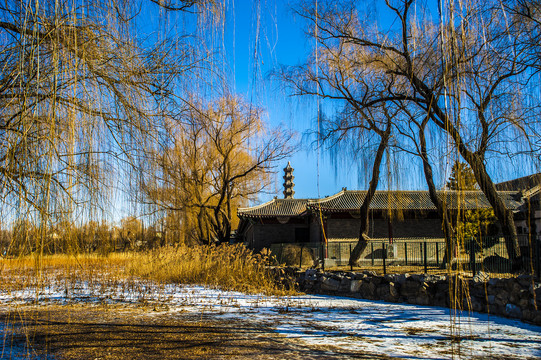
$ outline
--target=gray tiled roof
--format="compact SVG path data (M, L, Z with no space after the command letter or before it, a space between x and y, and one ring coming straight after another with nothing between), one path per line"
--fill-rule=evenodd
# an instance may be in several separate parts
M534 174L511 180L495 184L496 189L500 191L522 191L531 189L541 185L541 173L536 173L538 174Z
M257 206L246 208L239 208L237 212L239 217L265 217L288 216L298 216L306 211L306 206L310 199L278 199L276 198L268 202Z
M370 209L377 210L393 209L394 210L435 210L435 207L430 199L428 191L377 191L374 196L370 205ZM359 209L366 195L367 191L350 191L344 190L328 198L312 201L308 204L308 208L330 212L347 211L354 211ZM481 191L438 191L438 196L446 202L448 208L453 209L479 209L491 207L487 199ZM508 208L515 210L522 204L512 198L517 192L499 192L499 196L503 199Z
M301 215L309 209L327 212L358 211L368 191L352 191L344 190L334 195L321 199L274 199L266 203L257 206L238 209L238 217L262 217L295 216ZM432 210L436 209L430 199L428 191L377 191L370 205L370 209L375 210ZM481 191L439 191L438 194L441 199L445 199L448 209L482 209L491 207L487 199ZM509 209L516 210L522 203L515 200L516 192L504 192L500 191L499 194Z

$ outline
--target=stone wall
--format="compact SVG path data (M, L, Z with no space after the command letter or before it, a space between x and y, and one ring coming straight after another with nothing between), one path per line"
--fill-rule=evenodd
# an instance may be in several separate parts
M533 281L530 276L519 276L515 278L503 279L490 279L481 272L472 279L467 279L435 275L410 275L406 274L378 276L371 272L367 271L360 273L331 273L310 269L296 274L297 282L300 290L310 293L327 294L334 294L376 300L383 300L389 302L404 302L412 304L445 307L478 312L482 312L519 319L528 322L541 325L541 283ZM450 294L466 294L456 301Z

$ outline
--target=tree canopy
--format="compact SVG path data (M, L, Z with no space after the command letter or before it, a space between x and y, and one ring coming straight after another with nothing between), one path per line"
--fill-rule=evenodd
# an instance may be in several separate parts
M385 104L400 109L393 119L393 124L402 136L412 128L412 118L417 117L416 123L421 125L422 133L440 133L439 138L470 165L480 190L485 194L501 224L510 258L517 259L520 253L512 214L498 195L487 166L488 160L523 153L533 157L539 156L540 147L536 146L539 130L539 103L535 100L536 77L532 76L537 70L532 50L536 45L526 40L525 27L518 21L508 22L509 8L502 7L499 1L444 2L441 7L433 8L425 2L412 0L385 1L385 12L390 16L384 23L371 6L365 3L342 1L299 2L295 11L308 22L307 33L317 44L312 56L302 65L283 68L279 76L299 95L319 97L337 103L336 116L340 118L346 108L359 114L367 114ZM530 2L517 2L510 6L518 16L526 11L522 6ZM344 127L353 126L355 117L346 117ZM396 135L391 143L403 144L405 137Z
M465 163L456 160L452 167L450 176L447 182L446 187L451 190L476 190L479 188L475 179L473 172L469 166Z
M172 123L170 130L174 139L171 146L156 154L145 181L146 201L155 211L178 212L184 233L188 242L207 242L211 241L228 242L232 228L236 223L236 209L254 199L270 185L274 164L289 155L292 151L291 134L281 129L268 130L261 120L262 110L244 102L241 98L229 96L209 104L198 102L186 112L181 121Z

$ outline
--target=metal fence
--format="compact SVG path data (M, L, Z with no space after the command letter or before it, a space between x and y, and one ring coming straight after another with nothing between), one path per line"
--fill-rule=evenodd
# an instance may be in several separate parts
M425 239L421 238L397 239L391 242L387 239L376 239L369 241L361 256L357 266L352 268L349 264L349 259L356 242L352 241L342 241L322 243L283 243L270 245L271 254L278 263L302 268L309 267L320 267L339 270L356 270L361 269L372 270L378 273L394 273L415 272L434 273L446 271L449 267L474 274L479 271L504 275L518 272L535 275L539 279L541 269L540 240L521 236L519 240L523 262L514 267L507 254L507 249L504 237L493 237L462 239L453 241L453 245L449 250L450 254L446 257L446 247L444 239Z

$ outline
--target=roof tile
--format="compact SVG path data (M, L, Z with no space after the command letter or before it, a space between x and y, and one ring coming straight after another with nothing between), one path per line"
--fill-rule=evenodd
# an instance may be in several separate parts
M257 206L246 208L239 208L237 213L239 217L266 217L289 216L298 216L305 212L307 203L311 199L278 199L276 198L268 202Z
M435 210L436 208L430 198L428 191L376 191L374 196L370 205L370 209L375 210ZM350 191L344 190L333 196L322 199L310 201L307 206L312 209L320 209L324 211L334 212L343 211L354 211L359 210L366 195L367 191ZM438 195L447 205L448 209L477 209L490 208L491 206L484 194L480 191L438 191ZM513 198L516 192L499 192L499 195L510 209L515 210L522 204Z
M357 211L361 206L367 191L352 191L344 190L334 195L321 199L274 199L266 203L252 207L238 209L238 217L268 217L291 216L300 216L309 209L316 210L320 209L325 212ZM430 199L428 191L377 191L370 205L371 210L435 210L435 207ZM487 199L481 191L438 191L438 196L445 201L449 209L485 209L491 207ZM500 191L499 195L510 210L516 210L522 203L515 200L516 192L504 192Z

